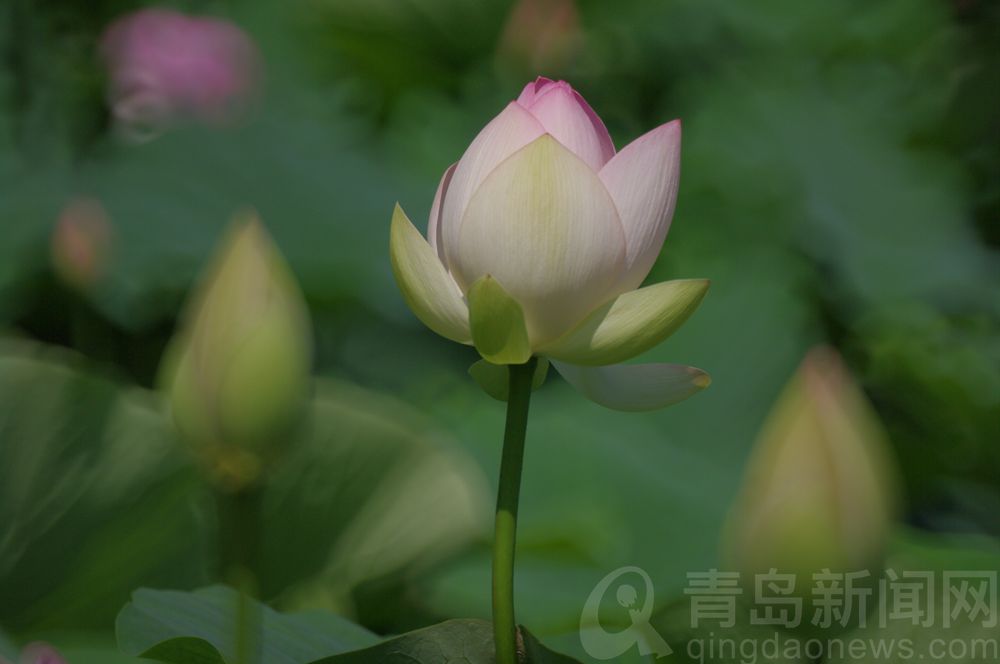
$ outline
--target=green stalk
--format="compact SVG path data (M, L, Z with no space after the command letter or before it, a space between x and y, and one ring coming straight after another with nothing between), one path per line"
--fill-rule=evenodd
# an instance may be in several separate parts
M506 422L501 464L496 514L493 560L493 618L497 664L518 664L516 643L517 639L513 599L513 579L516 538L516 527L526 431L532 384L537 358L531 358L526 364L509 366L509 389Z
M233 577L240 580L256 576L260 544L261 514L261 505L262 493L261 488L255 485L229 490L222 488L216 488L216 497L218 505L220 570L224 578L228 580Z
M232 491L216 488L219 522L219 552L222 578L239 592L238 604L234 607L236 619L235 632L235 655L237 664L251 664L259 662L259 643L260 621L259 608L254 601L257 591L260 541L261 537L261 505L262 493L260 487L253 485Z

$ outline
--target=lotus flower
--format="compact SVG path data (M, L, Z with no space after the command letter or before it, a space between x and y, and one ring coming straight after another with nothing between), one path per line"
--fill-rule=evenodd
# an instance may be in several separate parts
M110 81L109 98L113 114L122 125L134 131L144 128L156 132L176 118L191 118L214 123L226 122L252 96L259 78L259 54L252 40L236 25L222 19L188 16L168 9L150 8L129 14L112 23L101 38L101 53L108 68Z
M657 344L678 328L698 306L708 287L707 280L677 280L639 288L656 260L671 222L679 182L680 121L669 122L640 137L617 153L603 122L580 95L564 82L538 78L480 132L460 160L445 171L432 206L426 240L397 205L393 218L390 249L394 273L406 302L422 322L445 338L475 346L484 359L504 375L503 365L524 363L533 355L549 359L568 382L597 403L624 410L643 410L665 406L690 396L710 383L705 371L673 364L618 365Z

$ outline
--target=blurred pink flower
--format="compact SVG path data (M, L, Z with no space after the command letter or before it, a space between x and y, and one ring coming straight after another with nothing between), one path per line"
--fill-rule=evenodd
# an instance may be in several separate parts
M560 71L566 69L572 60L582 49L584 38L576 0L519 0L511 11L504 28L499 45L500 55L532 71Z
M67 664L67 662L55 648L45 643L39 642L28 644L23 650L20 659L21 664Z
M110 255L113 241L113 232L108 214L98 199L79 197L69 201L61 211L51 239L51 255L53 268L58 276L68 285L84 290L94 285L104 275Z
M109 72L109 102L116 120L131 129L158 132L174 119L190 118L213 123L225 123L251 98L258 85L260 68L259 52L249 36L234 24L218 18L188 16L171 10L152 8L128 14L110 25L101 38L100 51Z

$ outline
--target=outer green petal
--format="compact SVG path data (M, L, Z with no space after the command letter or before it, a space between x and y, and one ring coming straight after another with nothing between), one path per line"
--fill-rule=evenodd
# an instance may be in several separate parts
M528 361L532 354L530 343L521 306L514 300L492 276L485 275L473 283L468 293L471 332L474 345L483 358L495 364L521 364Z
M390 237L390 256L394 276L408 306L425 325L438 334L459 343L470 343L469 312L458 287L445 269L435 252L397 204L393 213Z
M497 400L507 402L509 394L509 369L507 365L497 365L484 360L479 360L469 367L469 373L487 394ZM548 374L549 363L546 358L539 358L533 378L532 390L538 389L544 382Z
M660 343L680 327L699 305L709 287L709 280L691 279L664 282L626 293L591 313L580 325L558 339L540 348L539 352L555 359L576 364L596 366L618 363L630 359Z
M658 409L680 402L708 386L711 382L709 375L700 369L682 365L666 364L617 365L601 367L584 367L554 361L553 365L568 383L587 398L601 405L612 409L626 411L644 411Z

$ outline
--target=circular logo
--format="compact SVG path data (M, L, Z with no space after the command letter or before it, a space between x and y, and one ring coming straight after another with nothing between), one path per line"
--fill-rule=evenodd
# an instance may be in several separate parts
M656 659L670 655L673 651L649 622L653 611L654 591L652 582L645 570L634 566L626 566L613 571L603 578L592 591L585 604L580 621L580 635L583 648L592 657L599 660L610 660L625 654L634 646L638 647L640 655L655 655ZM640 595L635 586L628 583L619 584L615 594L618 605L628 612L630 625L621 631L608 632L600 623L599 611L603 600L614 583L624 576L632 574L640 577L645 586L644 599L641 608L636 606Z

